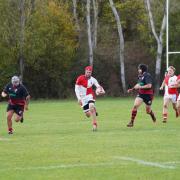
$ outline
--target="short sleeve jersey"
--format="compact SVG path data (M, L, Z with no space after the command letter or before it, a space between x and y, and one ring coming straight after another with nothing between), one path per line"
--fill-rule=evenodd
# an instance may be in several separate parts
M150 73L144 72L143 74L138 76L138 83L141 87L142 86L149 84L153 84L152 75L151 77ZM139 89L139 94L153 94L153 88L152 87L148 89Z
M94 98L95 96L92 86L93 88L93 85L97 87L98 86L99 86L98 82L94 77L90 77L88 80L85 76L86 75L82 75L78 77L76 81L76 85L79 85L80 87L80 92L79 92L81 96L81 97L91 94L93 95Z
M166 75L164 79L165 85L165 94L177 94L178 90L177 92L177 88L170 88L167 86L171 85L175 85L177 83L178 77L176 75L172 76Z
M9 103L13 105L25 105L25 100L28 95L29 95L29 93L24 85L20 84L17 86L16 87L11 84L13 83L10 83L6 85L3 91L7 94L8 94L9 98Z

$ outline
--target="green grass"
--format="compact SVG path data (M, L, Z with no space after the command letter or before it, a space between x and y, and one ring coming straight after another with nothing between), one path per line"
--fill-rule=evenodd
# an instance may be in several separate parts
M156 98L153 103L153 109L157 116L157 123L153 124L149 116L145 114L145 109L144 105L139 109L134 128L127 128L126 125L130 118L130 114L134 99L132 98L102 98L97 100L96 106L99 113L98 119L99 121L99 129L96 133L91 131L91 121L85 117L76 101L65 100L53 101L39 101L31 102L29 109L25 114L25 120L23 124L12 122L15 130L14 135L8 135L6 129L6 104L1 104L0 113L0 180L52 180L90 180L155 180L178 180L180 176L180 118L176 119L171 106L169 109L169 120L167 124L161 123L162 105L162 98Z

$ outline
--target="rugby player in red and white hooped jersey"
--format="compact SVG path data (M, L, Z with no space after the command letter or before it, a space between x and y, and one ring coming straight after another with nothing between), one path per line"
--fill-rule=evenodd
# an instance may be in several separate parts
M167 74L166 74L161 86L160 89L161 90L165 89L164 95L163 112L163 122L165 123L167 122L168 112L168 106L171 101L173 108L175 111L176 117L178 117L178 114L176 105L178 93L176 85L177 83L177 76L175 74L175 68L173 66L169 66L168 71L167 69Z
M88 118L89 117L91 116L92 118L93 131L97 130L97 118L96 116L97 114L95 106L95 94L93 90L93 86L95 86L97 88L102 88L102 94L104 94L105 93L102 87L95 78L91 76L92 74L93 69L92 66L87 66L85 69L85 74L83 75L81 75L77 78L75 86L75 91L78 101L78 102L83 108L83 110Z

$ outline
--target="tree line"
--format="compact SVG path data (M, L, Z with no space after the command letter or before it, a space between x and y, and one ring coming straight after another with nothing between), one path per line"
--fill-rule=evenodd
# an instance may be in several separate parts
M20 75L23 81L30 90L32 97L37 98L65 98L74 95L74 81L79 74L84 73L84 67L91 64L94 68L94 75L105 88L108 95L115 96L126 94L126 90L135 83L137 74L137 67L139 63L143 63L148 64L150 72L153 74L157 93L165 70L166 54L166 0L98 0L70 0L66 1L62 0L0 0L0 10L1 14L0 21L0 67L1 79L0 83L1 89L9 81L11 76L15 74ZM170 4L169 29L169 47L171 51L180 51L180 44L179 39L180 27L179 2L176 0L171 0ZM170 64L177 66L177 73L180 69L178 66L180 55L170 55Z

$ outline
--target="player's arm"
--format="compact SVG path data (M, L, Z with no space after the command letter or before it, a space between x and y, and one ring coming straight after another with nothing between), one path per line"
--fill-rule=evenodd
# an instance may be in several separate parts
M27 110L28 110L28 107L30 99L31 98L30 95L27 95L25 100L25 104L24 109Z
M105 94L105 92L104 88L100 85L96 79L92 77L93 79L93 85L97 88L95 89L100 88L100 92L101 96L103 94Z
M164 79L160 87L160 90L163 90L165 85L165 81Z
M138 84L137 85L135 88L136 89L149 89L153 86L152 85L151 83L147 84L142 86Z
M6 85L3 90L1 94L2 97L7 97L8 93L9 86L7 85Z
M23 94L25 98L25 102L24 109L27 110L28 110L28 107L30 99L31 98L29 93L24 85L22 85L23 89Z
M7 92L6 94L3 90L1 94L2 97L6 97L7 96Z
M133 91L139 89L137 88L139 84L137 83L138 84L134 85L134 87L127 90L128 94L129 93Z

